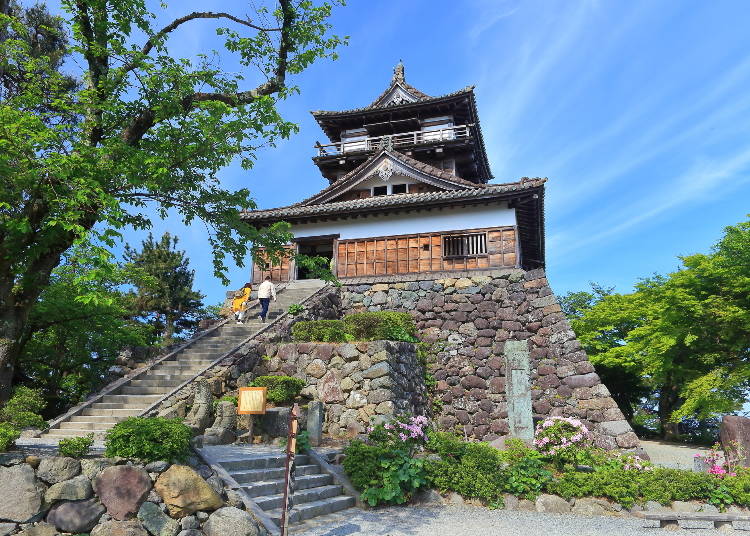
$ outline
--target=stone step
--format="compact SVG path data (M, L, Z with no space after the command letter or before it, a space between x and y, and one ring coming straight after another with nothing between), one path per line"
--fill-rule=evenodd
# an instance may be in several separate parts
M113 427L117 423L112 421L108 422L76 422L67 421L60 423L59 428L65 430L73 429L78 430L88 430L89 432L93 431L102 430L107 430Z
M277 455L255 456L238 459L222 460L219 462L227 471L231 473L236 471L239 472L256 469L285 467L286 454L280 453ZM310 460L309 456L300 454L295 456L295 461L297 465L306 465L310 464Z
M138 386L126 385L120 389L120 394L127 395L139 396L144 395L162 395L167 393L170 389L167 387L144 387Z
M174 365L159 365L160 368L154 370L155 373L159 375L175 375L188 376L188 379L193 376L202 371L207 366L193 366L176 364Z
M144 407L151 405L159 399L161 395L147 394L142 395L122 394L115 394L111 395L107 395L103 396L101 402L103 403L126 404L140 404Z
M147 374L139 377L134 381L147 380L176 381L181 383L192 378L195 374L170 374L167 370L164 374L160 371L152 371Z
M46 437L58 439L58 438L73 437L81 437L91 433L97 433L97 431L88 429L52 429L46 432L39 437L43 438L47 438Z
M73 416L67 421L63 424L74 423L106 423L119 422L126 419L128 416L121 416L101 414L90 414L86 415L81 415Z
M158 377L147 377L143 379L139 379L131 381L128 385L135 387L164 387L171 388L175 387L179 385L184 382L177 380L170 380L162 379Z
M323 486L297 491L293 493L293 504L296 505L334 497L341 495L343 490L342 486L333 484L334 485ZM283 501L283 494L256 497L254 501L258 506L264 510L271 510L281 508Z
M260 482L271 481L279 479L284 479L285 471L285 467L274 467L272 468L264 468L233 472L232 476L239 484L248 484L256 482ZM294 472L296 477L316 474L320 474L319 469L317 465L297 465Z
M116 408L100 407L103 406L110 406L107 404L96 405L96 404L81 411L81 416L92 415L99 415L97 416L109 415L126 418L133 416L138 416L142 411L143 407L139 405L137 407L129 408ZM125 405L116 405L120 407Z
M255 482L242 487L247 492L250 497L255 497L279 494L283 492L285 482L283 480L275 480L259 482ZM332 484L332 479L331 475L325 474L316 474L312 475L305 475L295 479L295 489L298 490L313 488Z
M340 511L355 505L355 498L350 496L341 495L335 497L314 501L293 506L289 514L289 523L298 523L316 517ZM278 525L281 523L281 508L267 511L272 520Z

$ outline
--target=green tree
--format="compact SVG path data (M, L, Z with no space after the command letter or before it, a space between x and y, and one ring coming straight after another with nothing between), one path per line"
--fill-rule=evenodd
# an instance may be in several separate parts
M64 41L63 29L71 34L66 51L76 60L63 64L72 70L63 74L57 53L38 53L25 36L30 32L22 18L0 14L0 52L4 72L23 73L17 91L2 95L0 102L0 247L0 399L7 398L22 341L28 330L29 314L66 250L83 240L96 245L88 262L103 266L113 261L109 251L125 227L144 229L152 225L145 208L152 207L161 218L172 212L188 224L203 220L213 252L213 272L225 282L227 256L241 266L249 253L260 247L279 253L290 238L287 224L260 231L241 221L239 211L255 208L247 190L229 191L221 188L216 173L238 156L245 167L250 167L260 146L271 145L297 131L296 125L281 118L276 103L298 92L289 77L299 74L318 59L335 57L335 51L345 40L330 34L331 4L302 0L280 0L275 10L257 9L257 21L223 12L192 12L157 29L145 0L63 0L64 29L46 28ZM242 68L231 73L222 70L213 51L194 58L181 57L168 43L176 30L211 19L227 25L216 30ZM83 81L80 87L70 88L70 77Z
M678 422L688 418L703 419L738 410L746 400L750 384L750 221L726 228L723 236L709 254L699 254L682 257L680 269L665 276L653 276L638 283L631 294L606 296L572 321L572 325L604 379L608 370L634 383L625 382L622 397L633 402L643 394L657 410L663 436L674 439L678 434ZM617 383L615 375L604 381L611 388Z
M149 327L131 319L126 297L119 287L129 280L129 273L116 269L106 274L92 273L93 267L79 260L74 254L67 254L63 264L53 271L50 282L30 312L26 335L22 341L21 355L16 370L16 383L40 389L46 402L45 417L57 416L72 405L81 401L99 386L122 349L131 345L145 345L152 336ZM84 301L79 296L87 296Z
M175 336L197 327L200 316L203 312L203 294L193 290L194 271L189 268L189 262L185 252L176 249L178 238L166 233L156 242L151 234L142 243L140 252L127 245L124 252L125 261L131 266L136 277L135 285L136 291L131 294L133 308L137 315L145 318L166 345L171 344Z

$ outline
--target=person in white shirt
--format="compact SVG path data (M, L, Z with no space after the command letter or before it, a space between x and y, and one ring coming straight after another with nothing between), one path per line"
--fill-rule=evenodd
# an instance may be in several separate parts
M276 300L276 292L275 287L271 281L271 277L267 275L265 279L258 288L258 296L261 307L259 317L264 323L268 314L269 304L272 297L275 302Z

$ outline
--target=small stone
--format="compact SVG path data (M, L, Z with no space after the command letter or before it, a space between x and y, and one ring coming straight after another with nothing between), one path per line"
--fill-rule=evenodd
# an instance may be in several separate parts
M106 458L94 458L90 459L84 459L80 460L82 472L89 480L94 480L105 468L115 465L113 460Z
M75 534L88 532L97 524L101 516L105 511L104 507L93 498L81 501L67 501L59 503L51 509L47 516L46 521L55 526L58 530Z
M182 529L199 529L200 525L196 517L192 515L184 517L180 520L180 524Z
M442 497L436 490L432 489L423 489L414 494L413 501L415 504L427 506L433 506L442 505L443 501Z
M90 498L93 492L90 480L84 475L80 475L69 480L57 483L48 488L45 494L45 502L49 504L62 500L81 500Z
M35 469L37 469L41 461L41 458L35 455L30 455L26 457L25 462L26 463L31 466ZM1 531L0 536L3 536Z
M258 536L260 532L256 523L248 513L242 510L231 507L225 507L217 510L211 514L206 522L203 526L203 531L206 536Z
M363 372L362 374L363 378L372 379L387 375L390 371L390 367L387 362L381 362L372 366Z
M170 463L165 461L156 461L150 463L145 466L145 470L150 473L161 473L165 471L170 467Z
M17 526L15 523L0 523L0 536L7 536L16 530Z
M137 516L149 533L155 536L175 536L180 529L180 525L178 521L172 519L163 512L156 504L149 502L144 502L139 509Z
M576 499L575 504L571 510L571 513L588 516L597 516L604 515L606 509L596 500L588 498L581 498Z
M465 503L463 497L459 494L455 492L451 492L447 494L446 500L447 504L456 505L464 505Z
M318 359L314 359L305 369L306 374L315 378L320 378L324 376L327 370L326 365L322 360Z
M196 516L199 521L202 522L206 521L208 519L209 515L207 512L199 511L200 512L196 512Z
M65 457L44 457L41 461L37 470L37 477L49 484L53 484L70 479L79 474L81 470L81 466L79 461L73 458Z
M538 512L555 513L569 513L571 509L569 503L560 497L554 495L542 494L536 499L536 509Z
M523 499L519 501L518 507L517 509L521 511L525 511L534 512L536 511L536 507L535 503L531 501L526 499Z
M58 530L53 526L49 524L45 523L40 523L33 526L28 527L21 532L18 536L59 536Z
M504 509L509 510L519 510L519 498L514 495L505 493L503 496Z
M149 536L148 532L143 527L140 522L136 520L130 521L122 521L110 520L97 525L91 532L90 536Z
M648 501L644 506L644 510L648 512L662 512L669 511L669 508L655 501Z
M685 501L674 501L671 505L672 510L676 512L693 513L698 511L700 505Z
M183 530L177 535L180 536L204 536L204 533L199 530L195 529L185 529L187 530Z

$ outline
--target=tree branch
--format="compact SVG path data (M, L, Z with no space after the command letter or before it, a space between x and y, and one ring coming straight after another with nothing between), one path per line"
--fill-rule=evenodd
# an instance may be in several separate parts
M260 97L270 95L278 92L285 87L288 62L288 55L293 47L292 27L294 23L295 13L290 0L280 0L282 16L281 36L273 78L252 90L234 93L220 93L196 92L183 98L181 102L183 112L188 112L195 108L198 103L211 101L222 102L231 107L235 107L250 103ZM128 127L123 130L121 137L128 145L135 146L156 123L156 112L151 109L145 109L136 116ZM212 15L203 17L197 16L193 18L213 18L226 17L232 20L240 20L223 13L196 13L190 15Z
M265 28L254 24L248 20L244 20L227 13L221 12L192 12L192 13L176 19L149 38L140 51L140 55L139 59L149 54L158 40L175 30L184 23L198 19L228 19L241 25L249 27L262 32L271 32L282 31L283 27L275 28ZM126 74L136 68L138 63L138 60L131 60L122 68L121 73L117 81L118 85Z

